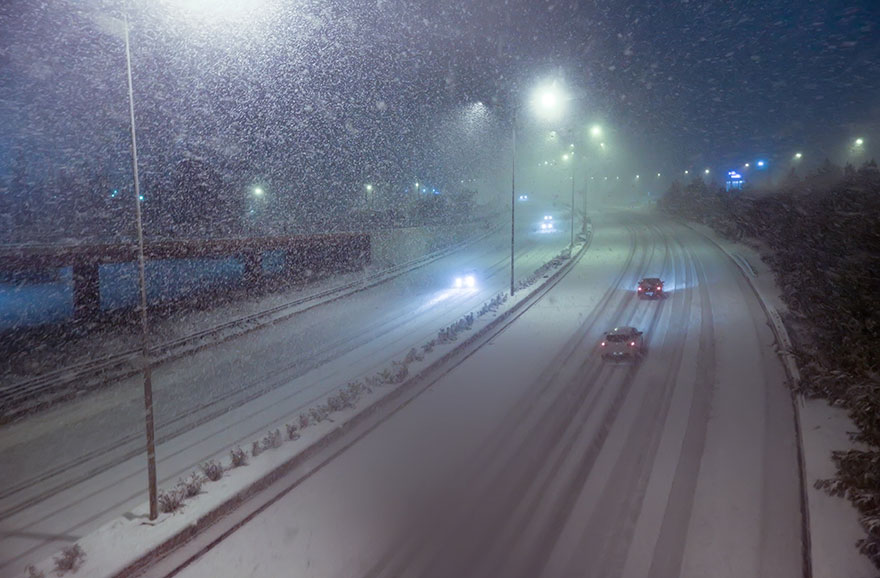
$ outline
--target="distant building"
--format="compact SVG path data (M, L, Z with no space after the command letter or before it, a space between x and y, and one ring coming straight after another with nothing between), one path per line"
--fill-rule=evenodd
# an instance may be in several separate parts
M744 180L741 174L735 171L728 171L727 176L725 183L725 188L727 191L736 190L741 190L744 184Z

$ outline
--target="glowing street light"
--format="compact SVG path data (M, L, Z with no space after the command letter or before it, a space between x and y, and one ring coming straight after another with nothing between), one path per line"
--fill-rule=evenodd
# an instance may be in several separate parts
M689 170L685 170L684 173L686 175L688 175L689 174Z
M253 192L254 196L258 197L262 197L264 194L264 190L260 187L254 187Z
M794 158L796 160L801 160L803 156L804 155L800 152L796 152L798 153L795 153Z
M744 164L745 169L746 168L750 168L750 162L749 164L748 162Z
M857 138L854 142L854 143L856 147L860 147L863 146L864 142L863 138Z
M562 92L555 81L550 84L542 86L537 89L533 102L536 112L543 117L552 119L558 117L562 112L562 104L565 100Z
M661 173L659 171L657 174L658 179L659 178L661 177Z
M756 164L757 167L762 168L766 165L765 161L761 160L758 160Z
M710 169L706 168L704 171L704 174L708 175L710 173Z
M598 125L593 125L590 130L590 133L592 137L596 138L600 137L602 133L602 128Z

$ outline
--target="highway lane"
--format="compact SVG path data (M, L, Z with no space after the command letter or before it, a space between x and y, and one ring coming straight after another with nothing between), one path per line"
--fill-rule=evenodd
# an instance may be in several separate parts
M161 366L154 371L160 485L172 482L209 458L224 454L237 443L245 444L285 417L290 417L347 381L377 371L435 335L436 331L509 287L509 236L503 229L495 237L360 294L305 312L276 325ZM0 576L19 571L27 562L49 555L107 520L119 515L145 499L144 481L142 385L138 377L4 428L0 437L0 532ZM533 231L544 210L530 206L521 213L517 251L517 274L525 277L564 248L568 240L567 229L545 236ZM451 287L454 275L466 269L476 270L480 285L474 290L457 290Z
M802 577L801 513L793 410L782 366L773 350L773 336L752 291L733 264L711 244L684 226L632 211L606 216L598 222L591 250L567 276L517 320L416 398L328 463L293 480L289 492L209 549L197 540L150 574L162 576L193 555L177 576L451 576ZM603 329L629 323L645 330L649 354L640 365L601 363L596 351ZM633 293L637 279L644 274L662 274L670 293L663 301L639 301Z

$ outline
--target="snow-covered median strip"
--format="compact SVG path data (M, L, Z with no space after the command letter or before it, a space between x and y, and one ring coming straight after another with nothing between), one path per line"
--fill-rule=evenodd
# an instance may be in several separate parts
M411 376L419 376L447 360L457 348L465 347L516 311L521 303L563 273L572 258L568 249L519 282L514 298L501 292L455 322L439 330L436 337L410 350L406 356L377 373L343 385L307 410L290 416L284 428L273 429L247 447L231 447L228 457L219 462L210 460L172 486L159 489L160 514L156 520L149 521L149 505L145 503L87 535L61 553L25 570L25 577L63 575L69 572L96 577L127 575L149 565L152 558L159 558L204 529L289 471L307 456L319 451L331 437L352 426L358 416L374 410L396 390L407 383ZM579 256L589 246L588 238L573 249ZM467 332L468 338L460 339Z

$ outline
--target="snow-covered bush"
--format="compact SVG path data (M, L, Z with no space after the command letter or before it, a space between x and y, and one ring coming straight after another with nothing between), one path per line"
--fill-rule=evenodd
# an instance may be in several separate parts
M214 460L210 460L200 465L200 467L205 476L212 481L218 481L223 475L223 469L222 465Z
M69 571L76 572L85 558L85 553L77 543L63 549L60 555L53 558L56 572L61 575Z
M198 495L200 492L205 478L200 475L196 472L192 472L189 477L178 481L178 486L182 493L184 498L189 498Z
M164 513L171 513L177 511L182 507L184 499L184 493L180 488L176 487L171 489L159 492L158 497L159 510Z
M411 348L407 354L404 360L404 364L410 364L416 361L420 361L424 358L418 352L415 348Z
M263 451L263 447L261 446L260 442L255 440L252 444L251 453L252 456L255 457L259 456Z
M36 567L32 565L29 565L25 567L26 578L45 578L45 573L36 569Z
M309 417L308 415L304 413L300 413L298 417L299 424L299 428L300 430L304 429L309 426Z
M324 405L320 405L315 407L310 408L310 415L311 421L315 423L319 423L326 419L329 414L329 409Z
M327 407L331 412L340 411L346 407L347 407L345 402L340 395L333 395L327 398Z
M280 429L276 429L276 430L268 432L266 436L262 440L261 445L263 450L270 449L276 449L282 445L282 439Z
M392 383L402 383L408 377L409 373L408 367L406 363L396 362L392 362L392 368L391 373L392 379Z
M232 469L233 468L241 467L247 465L247 455L245 451L239 446L230 451L231 465Z
M297 425L290 423L286 425L286 429L289 440L293 441L299 439L300 436L297 430Z

